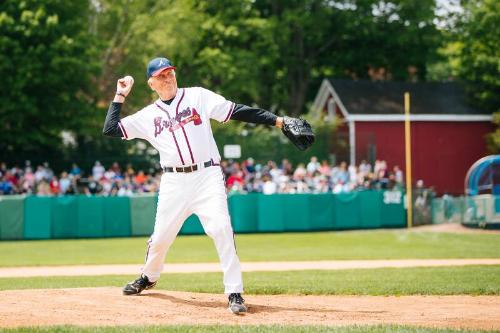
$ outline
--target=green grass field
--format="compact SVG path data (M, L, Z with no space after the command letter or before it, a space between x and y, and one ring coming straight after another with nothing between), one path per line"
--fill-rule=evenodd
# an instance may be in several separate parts
M475 295L500 295L500 266L466 266L458 267L399 268L314 271L252 272L243 274L247 294L252 294L353 295L458 295L462 294ZM42 289L113 286L121 288L128 281L133 280L137 276L110 276L43 277L19 278L0 278L0 290L19 289ZM165 289L173 291L184 291L214 293L223 293L222 278L222 273L198 273L194 274L164 274L155 289Z
M314 233L258 234L236 235L236 242L239 256L242 261L283 261L306 260L368 259L439 258L500 258L500 235L486 234L462 234L419 232L400 230L388 231L377 231L328 232ZM99 264L134 264L143 262L147 238L116 238L110 239L47 240L41 241L0 241L0 267L15 266ZM189 262L218 262L214 246L208 236L178 236L167 256L167 261L172 263Z
M407 333L467 333L476 332L481 333L494 331L470 330L438 329L430 328L421 328L406 326L387 325L365 326L324 327L320 326L300 326L296 327L286 326L272 326L268 325L256 326L220 326L209 325L205 326L158 326L136 327L124 326L126 327L86 327L86 328L67 326L59 326L43 328L25 328L0 330L0 332L21 333L33 332L35 329L37 332L76 333L90 333L94 332L115 333L127 333L131 332L138 333L150 332L155 333L165 332L176 333L191 333L195 332L208 333L230 333L234 332L249 333L262 333L266 332L287 333L373 333L377 332L394 333L404 332Z
M243 261L273 261L363 259L385 259L500 258L500 235L486 234L456 234L395 230L237 235L236 239L239 257ZM500 265L486 266L398 268L269 272L249 272L244 274L246 294L347 295L500 295ZM0 242L0 267L54 265L106 264L139 264L143 262L147 238L122 238L118 239L94 239ZM39 328L0 329L0 332L29 332L34 330L42 332L254 332L323 332L346 333L402 332L421 333L462 332L485 332L481 331L422 328L407 326L382 325L378 326L356 326L334 327L312 326L190 326L92 327L59 326ZM0 278L0 290L52 288L69 288L111 286L119 288L137 276L100 276L58 277ZM197 273L193 274L163 274L156 289L213 293L223 293L222 273ZM167 256L167 262L217 262L218 258L211 240L206 236L179 236Z

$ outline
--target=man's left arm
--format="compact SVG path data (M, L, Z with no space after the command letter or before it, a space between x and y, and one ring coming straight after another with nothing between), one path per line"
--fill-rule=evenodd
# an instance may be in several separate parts
M313 144L315 139L313 131L309 123L303 119L284 116L285 117L279 117L270 112L263 109L248 106L240 104L236 104L227 100L222 96L201 87L200 93L204 101L203 108L210 118L218 120L220 122L226 122L231 119L252 123L279 127L284 134L299 150L306 150Z
M306 150L314 143L315 139L314 133L309 123L304 119L289 117L279 117L268 111L258 108L254 108L240 104L236 104L229 119L241 120L245 122L275 126L281 129L284 135L299 149L303 151Z
M283 118L279 117L272 113L266 110L260 108L254 107L250 107L246 105L240 104L236 104L230 118L231 119L251 123L267 125L271 126L275 126L281 129L283 122Z

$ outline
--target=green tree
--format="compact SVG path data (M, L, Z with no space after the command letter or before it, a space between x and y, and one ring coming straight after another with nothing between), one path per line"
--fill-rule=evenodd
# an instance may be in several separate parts
M426 73L426 64L434 57L440 34L433 23L435 6L433 0L402 0L383 2L372 0L339 1L309 0L278 1L260 0L223 0L219 1L199 0L161 1L99 0L96 4L91 28L105 45L101 54L102 74L98 80L103 113L114 93L116 78L128 73L136 77L136 85L125 106L125 115L134 112L155 98L145 81L144 69L149 59L162 55L167 56L177 65L178 79L181 86L203 86L220 93L232 100L247 104L255 104L278 113L298 116L306 111L306 103L314 97L322 79L330 76L360 78L374 78L374 71L386 71L381 79L424 80ZM249 132L259 133L267 129L253 128ZM249 142L250 134L242 141ZM247 130L252 126L240 125ZM222 129L217 135L225 135Z
M494 112L494 123L497 128L494 132L489 135L487 139L489 149L493 153L500 153L500 147L500 32L500 2L492 0L473 0L467 3L465 22L461 36L463 45L459 58L460 62L459 74L465 81L465 86L471 101L477 107L487 111Z
M497 130L489 135L487 139L489 150L494 153L500 152L500 131L498 127L500 123L500 28L500 2L492 0L472 0L463 2L463 12L452 21L456 24L446 28L445 34L447 42L439 51L442 56L441 60L432 66L432 78L440 80L452 78L460 81L465 88L468 98L468 102L473 108L488 112L494 113L493 123L497 126Z
M99 56L99 60L102 71L97 81L100 95L99 106L106 108L116 89L116 80L128 73L136 78L134 88L125 106L126 114L135 111L151 101L154 95L146 84L145 68L150 59L159 56L168 56L182 71L184 62L190 62L195 56L193 52L200 37L197 30L203 21L202 15L193 10L193 1L189 0L174 1L120 0L96 0L91 22L92 30L96 37L104 43Z
M497 112L493 114L493 122L496 126L496 130L492 133L487 136L487 142L488 148L493 154L497 154L500 153L500 112Z
M466 5L463 25L460 30L459 39L462 45L459 55L459 76L465 81L467 90L472 102L477 107L492 112L500 112L500 2L495 0L469 0Z
M359 79L408 80L425 80L426 65L435 55L440 34L433 23L435 5L434 0L402 0L386 1L368 0L334 1L308 0L278 1L259 0L255 5L263 17L267 17L273 24L273 38L280 56L275 64L275 71L278 75L274 90L280 92L274 102L293 116L304 112L306 101L313 98L322 80L331 76Z
M329 5L327 1L309 0L298 0L294 1L257 1L256 6L262 16L271 22L273 41L276 45L278 55L274 64L275 75L272 90L277 92L274 102L278 109L284 110L286 114L297 116L304 112L306 98L311 88L311 81L314 72L322 63L322 59L331 56L331 52L338 45L339 35L339 28L338 23L342 17L341 12Z
M178 67L179 80L182 85L203 85L234 100L297 116L304 112L306 101L311 99L323 78L330 75L360 78L373 78L371 71L385 71L384 79L412 80L425 78L426 65L435 54L439 34L434 25L434 0L397 0L386 2L371 0L340 1L308 0L278 1L261 0L222 1L188 0L159 2L120 0L100 0L93 25L99 36L107 45L102 55L103 70L100 80L101 94L106 105L114 90L114 83L119 74L128 73L137 76L136 86L127 107L134 110L152 97L143 79L144 67L149 59L160 54L170 57Z
M432 64L429 78L435 80L458 80L462 82L468 95L469 104L478 109L490 112L500 111L500 28L500 2L492 0L473 0L469 1L463 1L462 12L458 14L454 13L450 19L454 25L445 27L443 34L445 41L438 51L441 57L438 62Z
M27 156L47 156L51 152L61 153L61 131L70 131L77 140L77 148L63 150L67 159L79 160L124 158L132 151L139 159L144 152L135 144L102 138L100 130L118 78L129 73L136 78L136 84L124 108L124 116L136 111L156 97L145 81L145 67L150 58L167 55L178 67L178 79L181 86L204 86L238 102L257 105L278 113L298 116L306 111L307 101L312 100L322 79L329 76L359 78L410 80L423 80L426 76L427 64L435 55L439 34L434 23L434 0L348 0L336 1L314 0L189 0L167 1L135 0L94 0L69 2L61 0L7 0L0 3L0 73L3 77L0 98L1 137L0 150L1 156L22 151Z
M358 78L366 78L404 81L413 80L425 80L427 64L435 55L439 42L440 34L433 21L435 17L435 0L401 0L385 1L360 0L355 1L356 9L349 12L348 18L345 22L345 39L341 46L344 51L339 63L344 70L348 70L349 75Z
M87 16L86 30L96 42L97 51L92 60L97 64L99 71L92 77L93 90L97 98L94 109L95 116L86 123L87 131L76 136L77 148L66 152L66 166L69 161L76 161L83 166L91 166L96 159L108 165L115 161L122 163L134 162L134 164L151 165L152 161L156 160L155 151L136 140L130 142L102 137L101 131L108 106L115 92L117 79L129 74L135 77L135 86L124 106L124 116L135 112L156 98L146 83L145 68L148 61L153 57L167 55L174 60L181 59L188 61L194 56L189 52L197 39L196 28L201 22L192 8L193 1L188 0L178 1L118 0L93 0L89 2L90 9ZM180 70L183 65L176 62Z
M95 115L95 95L92 89L92 80L99 68L93 59L97 51L96 42L88 33L87 24L89 8L87 1L41 0L5 0L0 3L0 87L0 157L13 160L30 157L34 159L55 156L62 147L61 131L68 131L79 134L89 129L86 125Z

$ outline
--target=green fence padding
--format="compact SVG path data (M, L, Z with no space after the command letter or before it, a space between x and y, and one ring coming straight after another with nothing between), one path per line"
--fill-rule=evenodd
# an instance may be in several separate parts
M404 194L398 191L385 191L383 193L381 205L381 227L406 227L406 213L403 202Z
M231 217L231 221L233 229L236 233L253 232L257 232L258 228L258 202L259 194L248 194L246 195L234 195L229 198L229 209Z
M275 195L259 195L258 202L258 224L257 224L259 232L281 232L285 230L284 214L283 203L284 202L283 197L284 195L277 194Z
M194 215L189 216L184 223L179 233L184 235L188 235L203 234L205 233L203 228L198 217L198 216Z
M23 238L24 212L24 196L2 196L0 199L0 240L6 240L21 239Z
M359 228L402 227L406 226L406 213L403 206L403 193L394 191L368 191L337 194L283 194L269 195L257 194L237 195L230 197L228 203L234 232L269 232L352 229ZM31 196L24 199L11 196L7 197L0 197L0 239L36 239L59 238L147 236L153 233L157 202L157 195L130 197L94 197L78 196L56 197L39 197ZM184 222L180 234L203 234L204 231L197 216L191 216Z
M104 237L104 200L108 200L108 198L96 196L92 196L88 197L84 196L79 196L77 200L78 208L78 231L77 238L87 238Z
M332 194L318 194L309 196L309 222L310 230L330 230L334 229L335 223L335 196Z
M51 216L51 234L52 238L76 238L78 235L78 196L66 196L64 197L55 197L51 198L52 203L51 208L52 213Z
M341 193L335 195L335 229L347 229L358 228L360 225L360 199L359 192L353 192L351 193Z
M285 211L283 213L284 221L284 231L305 231L310 230L310 208L309 199L310 195L306 194L296 194L294 195L287 195L282 197L283 201L283 205L280 208Z
M131 234L134 236L148 236L153 233L156 213L157 199L157 195L147 196L136 196L130 198L130 208L131 230Z
M52 204L52 198L46 197L29 196L25 198L24 211L24 239L51 239L51 226Z
M131 235L130 201L130 198L126 197L109 197L104 200L103 210L104 216L104 228L103 232L105 237L126 237Z
M381 216L382 196L382 192L376 191L362 191L364 192L359 192L360 218L358 227L365 228L379 228L381 225Z

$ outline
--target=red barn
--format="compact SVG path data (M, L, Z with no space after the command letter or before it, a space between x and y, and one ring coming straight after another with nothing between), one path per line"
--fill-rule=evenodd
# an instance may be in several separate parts
M413 182L421 178L425 185L434 187L437 193L463 194L464 190L464 181L467 170L477 160L487 154L485 135L494 130L491 114L474 109L466 105L464 92L457 83L423 83L383 82L340 80L330 80L324 79L313 105L313 112L329 117L338 116L343 122L339 129L339 139L345 138L347 150L335 149L334 153L342 159L349 160L351 164L358 164L362 160L366 160L373 164L375 159L386 160L390 168L398 164L404 171L405 165L404 103L404 93L409 91L410 97L412 160L412 174Z

